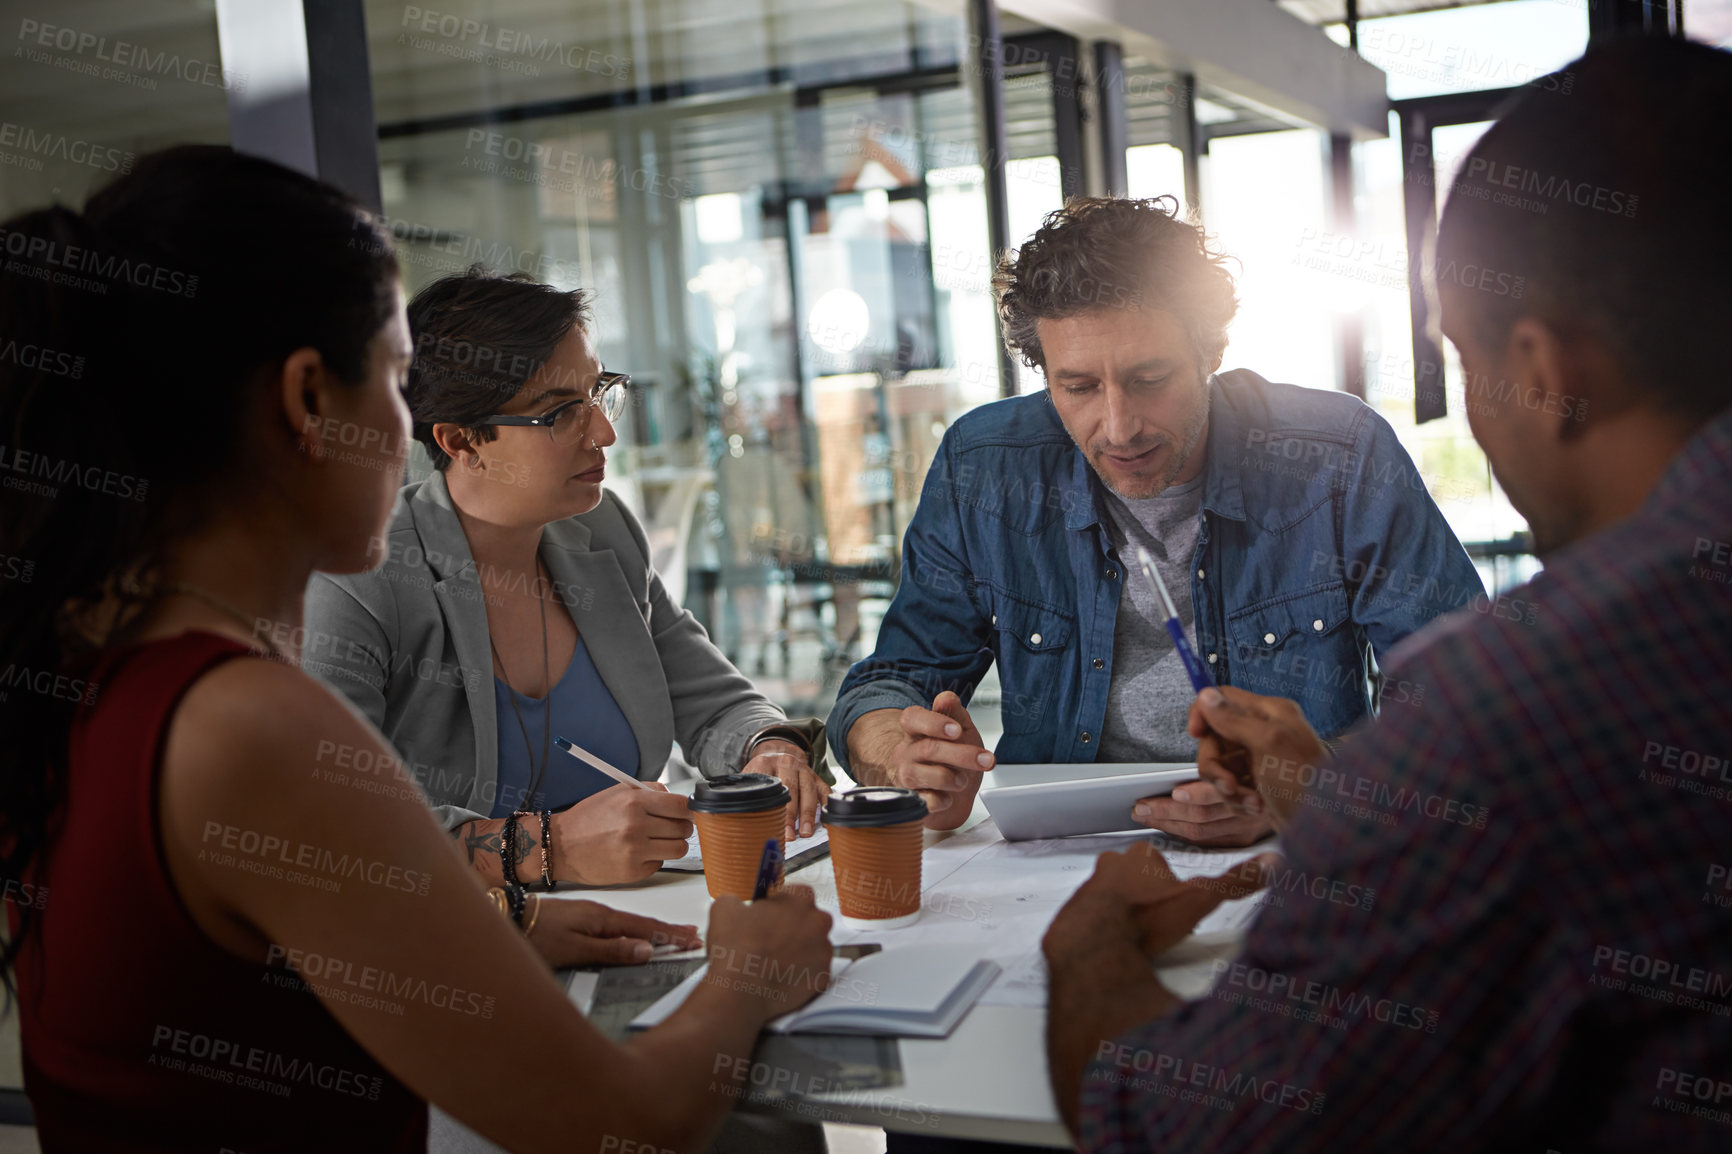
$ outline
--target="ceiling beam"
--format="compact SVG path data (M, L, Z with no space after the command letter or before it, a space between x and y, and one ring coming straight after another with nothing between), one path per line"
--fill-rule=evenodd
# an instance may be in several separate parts
M1084 38L1120 40L1127 54L1143 55L1168 68L1197 75L1199 82L1242 96L1283 114L1359 141L1387 136L1386 74L1268 0L999 0L1002 10Z

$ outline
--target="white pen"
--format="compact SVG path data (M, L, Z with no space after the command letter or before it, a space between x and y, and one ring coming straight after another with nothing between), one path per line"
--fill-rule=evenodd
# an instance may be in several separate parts
M556 737L555 742L558 748L622 783L638 789L650 789L648 785L626 774L622 771L563 737Z

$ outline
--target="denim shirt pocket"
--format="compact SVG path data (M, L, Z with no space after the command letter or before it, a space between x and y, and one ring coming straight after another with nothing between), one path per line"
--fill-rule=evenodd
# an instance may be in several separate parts
M986 602L996 634L994 649L1002 688L1001 716L1004 734L1025 735L1036 731L1051 712L1061 691L1065 658L1075 626L1075 618L1059 610L988 585L978 591Z
M1230 678L1233 685L1255 693L1293 699L1300 704L1314 729L1327 737L1348 727L1363 714L1365 706L1365 676L1363 655L1350 619L1350 603L1345 585L1334 582L1234 612L1227 621L1231 657Z

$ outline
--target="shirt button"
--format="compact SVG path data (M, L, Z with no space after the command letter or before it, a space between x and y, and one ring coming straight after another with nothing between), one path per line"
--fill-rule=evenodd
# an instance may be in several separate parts
M991 618L993 626L996 626L998 618L995 613Z
M1092 739L1089 732L1085 731L1081 735L1080 741L1084 744L1090 744Z
M1207 661L1211 664L1216 664L1217 660L1217 654L1212 652L1207 655Z
M1096 657L1093 661L1093 668L1097 670L1104 668L1104 660Z
M1322 631L1324 628L1324 623L1320 618L1313 621L1313 629L1316 631Z
M1030 639L1030 643L1034 645L1039 645L1042 639L1041 634L1037 632L1031 635Z
M1106 579L1111 580L1116 580L1118 577L1118 570L1109 568L1106 572Z
M1201 580L1205 579L1205 570L1200 568L1197 572L1197 578Z
M1264 635L1264 642L1267 644L1273 644L1276 640L1276 636L1271 632Z

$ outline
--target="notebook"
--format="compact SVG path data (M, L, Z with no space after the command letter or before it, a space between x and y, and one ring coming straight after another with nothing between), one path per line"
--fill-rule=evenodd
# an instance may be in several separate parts
M833 958L830 987L798 1010L772 1020L765 1028L774 1033L823 1033L940 1038L948 1036L1001 971L996 963L979 957L973 945L937 944L887 949L855 960ZM665 1021L706 977L710 967L706 965L630 1022L633 1029L647 1029ZM758 980L741 972L742 983Z

